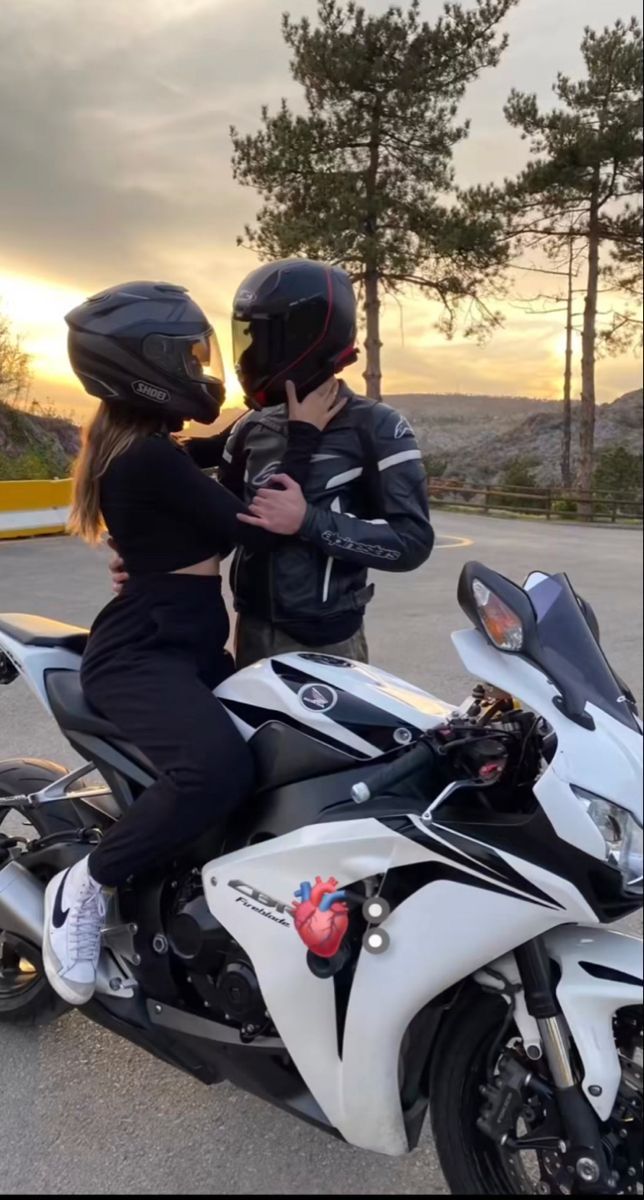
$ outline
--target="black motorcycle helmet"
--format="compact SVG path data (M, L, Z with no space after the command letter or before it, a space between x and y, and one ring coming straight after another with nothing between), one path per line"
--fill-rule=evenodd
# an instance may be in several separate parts
M205 314L182 286L146 281L121 284L94 295L67 314L69 358L73 369L88 393L110 404L126 404L138 410L163 416L170 428L176 429L190 419L207 425L218 416L225 395L223 366L216 336Z
M340 268L320 262L301 259L288 259L260 267L251 273L238 288L233 304L233 355L238 378L249 403L257 407L282 403L285 398L285 382L291 379L300 398L357 359L358 355L355 345L357 321L355 296L349 276Z

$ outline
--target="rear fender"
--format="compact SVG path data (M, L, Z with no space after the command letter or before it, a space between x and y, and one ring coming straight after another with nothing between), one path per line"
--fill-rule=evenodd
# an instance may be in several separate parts
M0 633L0 652L4 654L19 673L45 709L52 715L45 685L46 672L53 670L61 670L80 671L81 656L68 650L38 646L30 646L20 643L5 633Z

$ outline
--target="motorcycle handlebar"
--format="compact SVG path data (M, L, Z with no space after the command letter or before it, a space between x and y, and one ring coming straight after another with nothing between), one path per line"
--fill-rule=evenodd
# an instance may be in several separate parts
M424 737L413 747L392 762L385 765L371 777L369 783L359 782L354 785L351 790L351 797L356 804L364 804L379 795L384 794L416 773L429 759L434 757L434 752Z

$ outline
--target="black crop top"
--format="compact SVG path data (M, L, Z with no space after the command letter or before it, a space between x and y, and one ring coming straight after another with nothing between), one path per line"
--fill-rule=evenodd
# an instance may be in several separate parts
M203 474L188 453L167 436L155 435L140 438L110 464L100 483L100 501L103 518L130 575L173 572L202 562L211 556L228 554L234 545L240 543L253 549L268 550L277 536L237 520L237 514L248 511L246 505L220 484ZM306 481L310 459L319 442L320 432L311 423L289 422L289 442L280 470L302 484Z

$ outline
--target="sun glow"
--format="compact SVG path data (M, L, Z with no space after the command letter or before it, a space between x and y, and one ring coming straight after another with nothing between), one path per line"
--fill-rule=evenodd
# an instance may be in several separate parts
M24 348L31 356L34 374L59 382L72 383L74 377L67 359L65 314L83 299L83 293L62 285L46 280L11 274L0 273L0 308L6 311L21 337Z
M457 335L451 343L440 336L432 324L436 314L424 299L413 294L404 298L404 324L397 304L384 301L382 315L383 360L386 392L392 396L408 393L486 393L492 395L524 395L560 398L562 390L566 332L559 316L535 315L521 316L511 304L500 304L505 319L503 327L483 346ZM64 413L71 411L83 417L94 408L94 401L86 396L70 368L67 356L65 314L88 295L93 287L76 288L43 278L0 270L0 311L8 316L32 358L34 399L45 400ZM237 408L244 402L232 364L228 299L235 283L226 276L217 290L211 289L206 310L212 317L225 361L226 408ZM600 400L610 400L632 385L634 360L628 354L614 359L603 359L598 362L598 389ZM580 338L575 332L573 350L573 396L579 396ZM348 382L360 393L363 386L364 354L358 364L347 373Z
M85 299L85 292L42 279L0 272L0 311L6 312L20 337L23 347L31 356L31 364L35 383L66 385L74 389L80 387L67 358L67 327L64 319L66 313ZM226 364L225 376L227 405L235 406L242 403L242 394L232 365Z

